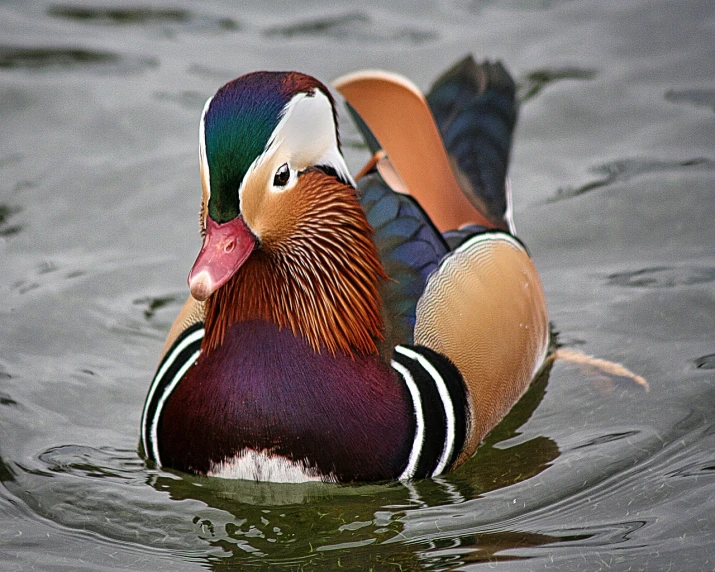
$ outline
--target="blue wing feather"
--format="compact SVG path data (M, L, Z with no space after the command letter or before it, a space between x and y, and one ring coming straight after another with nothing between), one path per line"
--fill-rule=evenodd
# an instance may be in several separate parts
M517 112L514 82L500 63L477 64L468 56L448 71L436 82L427 98L436 120L448 152L468 179L474 193L487 208L489 217L502 224L507 207L506 190L506 173ZM374 239L389 279L384 285L383 299L390 315L386 316L386 347L399 343L413 344L416 305L425 288L427 279L443 258L466 239L487 229L476 224L441 235L422 208L409 196L393 192L374 169L359 181L360 202L374 231ZM359 116L348 104L348 109L372 153L379 149L379 143Z
M416 305L425 288L427 278L449 251L447 244L423 211L411 197L393 192L378 174L373 172L359 180L360 200L368 221L374 230L374 239L384 266L390 280L384 284L383 297L384 305L392 314L385 317L394 334L388 343L412 343Z

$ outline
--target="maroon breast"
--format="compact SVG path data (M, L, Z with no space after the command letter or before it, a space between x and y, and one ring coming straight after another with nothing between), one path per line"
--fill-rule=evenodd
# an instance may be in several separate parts
M341 481L390 479L397 477L407 464L415 428L410 398L390 367L376 355L333 355L325 351L317 353L289 330L264 321L235 323L227 332L223 344L210 352L201 355L195 365L188 370L165 404L158 427L158 438L162 465L180 470L208 473L214 465L250 450L283 456L321 475L332 475Z

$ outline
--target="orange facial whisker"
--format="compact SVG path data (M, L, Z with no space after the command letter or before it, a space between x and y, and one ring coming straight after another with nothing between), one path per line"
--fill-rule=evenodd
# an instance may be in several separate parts
M227 329L236 323L249 320L267 320L289 329L297 336L302 336L316 352L322 351L366 354L377 353L377 342L383 338L383 325L381 313L380 282L387 279L372 238L372 231L357 200L354 189L318 171L309 171L301 175L293 209L295 214L285 228L274 229L259 250L255 251L235 275L206 302L206 333L203 349L209 351L221 344Z

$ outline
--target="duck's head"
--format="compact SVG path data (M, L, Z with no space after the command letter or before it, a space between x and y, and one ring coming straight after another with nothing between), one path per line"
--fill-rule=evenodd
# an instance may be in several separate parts
M232 277L258 247L278 243L293 232L299 217L306 185L315 184L315 176L330 177L338 184L355 187L340 150L334 102L326 86L310 76L294 72L254 72L229 82L206 102L200 122L200 162L203 197L200 219L204 242L188 280L192 297L205 301Z

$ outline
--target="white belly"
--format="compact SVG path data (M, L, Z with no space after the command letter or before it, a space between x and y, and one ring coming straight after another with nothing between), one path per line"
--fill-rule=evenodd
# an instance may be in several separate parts
M312 481L337 482L336 478L332 475L325 476L321 475L313 468L307 467L302 463L293 461L283 456L272 454L268 451L257 451L246 449L233 458L217 463L212 463L211 468L207 474L214 477L284 483L299 483Z

